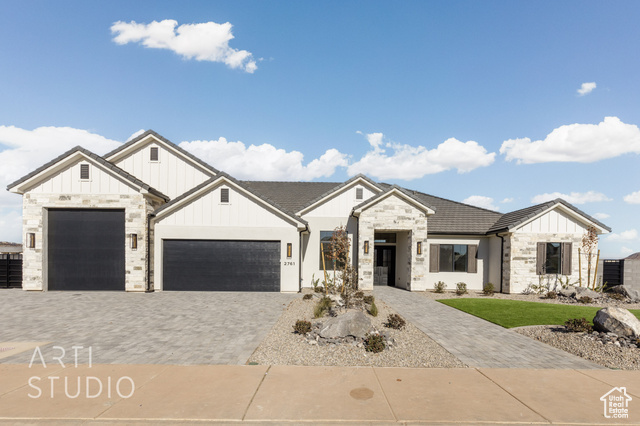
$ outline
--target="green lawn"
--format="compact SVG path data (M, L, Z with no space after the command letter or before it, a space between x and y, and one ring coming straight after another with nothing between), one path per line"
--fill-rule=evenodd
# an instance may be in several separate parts
M567 319L584 317L591 323L599 307L595 307L520 301L484 298L461 298L459 299L440 299L439 302L507 328L534 325L562 325ZM640 319L640 310L630 310L634 315Z

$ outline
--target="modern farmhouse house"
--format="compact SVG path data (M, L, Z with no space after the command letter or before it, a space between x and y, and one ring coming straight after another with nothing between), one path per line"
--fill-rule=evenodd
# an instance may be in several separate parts
M573 282L578 278L578 247L587 227L594 226L599 234L611 231L608 227L561 199L504 214L471 206L396 186L375 182L362 174L342 183L240 181L217 170L151 130L101 157L78 146L8 186L9 191L23 196L24 257L23 286L24 290L118 290L123 291L208 290L297 292L323 276L321 243L329 240L335 227L346 226L352 245L351 261L357 268L360 288L372 289L374 285L391 285L412 291L431 289L436 281L443 281L452 289L457 282L465 282L469 289L480 289L489 281L501 292L520 292L529 285L566 276Z

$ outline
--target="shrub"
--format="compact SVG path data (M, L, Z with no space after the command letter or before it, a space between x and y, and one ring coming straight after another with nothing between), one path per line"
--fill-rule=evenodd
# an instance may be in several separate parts
M370 352L377 353L382 352L385 348L385 344L383 336L376 334L368 334L365 338L364 343L365 349Z
M468 293L466 283L462 282L460 282L456 284L456 294L459 296L463 295Z
M550 291L546 293L545 298L548 299L557 299L558 295L555 291Z
M313 294L306 294L303 296L303 300L309 300L313 298Z
M565 322L565 326L568 331L573 332L591 332L593 329L592 325L583 317L579 318L570 319Z
M364 303L368 304L372 304L374 301L374 296L370 295L368 296L364 296L363 299Z
M438 282L434 284L434 292L437 293L444 293L445 290L447 286L446 285L443 281L438 281Z
M362 291L356 291L354 294L354 298L359 299L363 299L364 297L364 292Z
M584 304L588 304L593 302L593 300L591 297L587 296L583 296L578 299L579 302Z
M495 292L495 288L493 284L489 282L483 285L483 294L488 296L492 296Z
M324 287L322 286L318 286L314 287L314 292L317 293L324 293L325 291Z
M374 301L372 301L370 307L368 311L370 315L374 316L372 317L377 317L378 313L378 309Z
M615 300L619 301L623 301L625 300L625 296L621 294L617 293L607 293L607 296L612 299Z
M391 328L399 330L405 327L406 323L406 322L400 315L396 314L392 314L388 315L387 321L384 325L389 328Z
M295 332L299 334L306 334L310 332L312 327L311 323L309 321L303 320L297 320L294 326L293 327Z
M314 308L314 316L315 318L319 318L323 316L331 307L332 301L331 303L331 299L325 296L320 299Z

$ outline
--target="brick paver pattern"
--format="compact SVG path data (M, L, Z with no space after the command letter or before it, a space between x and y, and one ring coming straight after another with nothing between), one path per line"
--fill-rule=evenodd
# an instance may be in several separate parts
M381 287L374 288L375 297L383 301L458 358L471 367L486 368L519 368L594 369L605 368L598 365L479 318L427 298L422 293L415 293L390 287Z
M3 325L0 329L0 342L19 341L41 342L48 341L53 343L42 348L43 356L48 360L60 353L52 349L53 344L62 347L68 352L63 361L73 362L73 346L91 347L93 364L244 364L275 323L295 294L243 292L165 292L149 293L103 292L26 292L19 289L0 290L0 309ZM33 350L0 360L1 364L30 362ZM79 362L87 363L88 350L79 350Z

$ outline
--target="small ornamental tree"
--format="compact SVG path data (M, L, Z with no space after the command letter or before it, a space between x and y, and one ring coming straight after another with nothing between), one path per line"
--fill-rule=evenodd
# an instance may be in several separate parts
M586 287L595 289L595 275L594 277L594 281L592 286L591 279L592 261L596 253L597 248L598 244L598 237L596 228L593 226L589 226L586 231L582 238L581 244L581 248L582 254L586 257L587 261L587 283Z
M357 274L350 261L349 256L351 245L346 228L341 226L335 229L330 242L331 246L330 253L335 273L337 269L340 286L338 287L336 282L336 288L342 295L347 305L352 298L352 294L357 290Z

